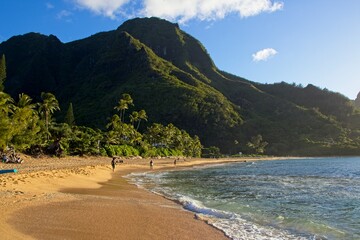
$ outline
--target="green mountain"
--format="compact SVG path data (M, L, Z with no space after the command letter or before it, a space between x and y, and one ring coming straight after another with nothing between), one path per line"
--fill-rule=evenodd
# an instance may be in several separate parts
M117 30L99 33L84 39L68 43L62 43L54 36L49 36L33 33L13 37L0 44L0 56L5 53L7 66L7 77L4 90L14 97L24 91L37 101L42 91L53 92L57 97L63 110L58 120L63 119L70 102L72 102L76 123L93 127L104 128L110 116L115 113L113 108L117 103L123 93L129 93L135 101L136 110L145 109L149 117L149 122L172 123L192 134L197 134L205 146L218 145L224 153L250 152L247 144L253 136L261 135L264 141L268 142L266 153L270 154L329 155L360 154L360 115L354 108L350 100L340 94L320 89L312 85L302 87L283 83L267 85L256 83L219 70L211 59L204 46L197 40L180 29L178 25L156 18L137 18L123 23Z

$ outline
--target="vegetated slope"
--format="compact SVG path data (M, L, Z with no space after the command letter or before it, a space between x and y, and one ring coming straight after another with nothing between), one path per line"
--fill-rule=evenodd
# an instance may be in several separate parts
M359 92L356 99L355 99L354 103L356 107L360 108L360 92Z
M284 89L280 84L268 85L260 84L220 71L215 65L200 42L179 29L176 24L170 24L165 21L151 18L149 19L135 19L124 23L119 29L125 30L152 48L157 55L171 62L178 67L207 83L223 93L226 97L240 108L241 114L245 120L245 124L241 126L241 134L236 140L243 142L249 141L250 137L259 134L263 135L264 139L269 142L268 153L278 154L285 152L291 154L320 154L324 152L334 154L342 152L342 148L352 148L352 152L357 151L357 143L351 139L357 140L357 128L350 131L349 127L355 127L348 124L354 118L358 118L359 114L355 114L349 100L342 95L317 88L311 85L305 88L293 88L291 84L288 89ZM235 151L237 147L232 144ZM285 98L289 95L293 98Z
M179 29L178 25L156 18L138 18L126 22L114 31L99 33L84 39L64 44L55 37L32 33L12 38L0 45L0 54L6 54L8 69L8 77L5 83L5 90L15 96L22 91L37 99L42 91L52 91L60 101L64 114L69 103L73 103L77 123L95 127L104 128L108 119L114 112L113 108L123 93L130 93L135 101L136 110L145 109L149 117L149 122L173 123L193 134L197 134L206 146L215 145L221 147L223 152L232 153L247 151L246 144L252 137L261 134L268 143L267 154L291 154L312 155L335 154L359 154L359 115L350 104L350 100L338 94L317 88L311 85L304 88L283 83L279 84L266 85L255 83L219 70L215 65L204 47L198 40Z
M25 65L37 61L37 63L21 71L24 81L14 84L13 79L19 78L16 67L17 57L11 54L17 49L10 46L31 45L34 40L27 35L15 37L2 44L0 49L6 54L9 67L14 65L14 70L10 69L6 83L6 90L14 96L21 92L25 92L36 98L40 96L41 91L53 91L61 103L62 109L66 111L68 104L72 102L77 123L103 128L111 115L115 112L114 108L123 93L130 93L135 101L136 109L146 109L151 122L172 123L202 137L203 143L222 146L228 137L243 122L235 106L219 92L210 86L203 83L189 74L179 69L169 62L158 57L152 50L124 31L119 30L104 33L100 33L85 39L61 45L60 59L55 70L50 69L46 64L51 54L46 55L47 46L51 44L46 36L35 34L29 34L37 38L35 47L31 57L21 56ZM33 76L32 72L40 72L41 68L45 73L50 72L46 75ZM47 86L46 79L58 79L54 84ZM40 60L36 60L38 55L44 55ZM28 51L21 48L22 53Z

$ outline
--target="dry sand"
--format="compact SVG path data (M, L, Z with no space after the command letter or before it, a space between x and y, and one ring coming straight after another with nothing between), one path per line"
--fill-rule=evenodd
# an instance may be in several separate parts
M193 213L183 210L181 206L171 201L130 184L122 176L137 171L150 171L148 164L150 159L125 160L123 164L118 164L115 172L113 173L110 166L110 158L100 158L96 157L84 158L48 158L34 159L23 155L26 162L20 165L0 164L0 169L18 168L18 173L0 174L0 209L1 213L0 226L0 239L227 239L223 233L200 220L196 219ZM239 159L190 159L177 161L176 169L200 164L219 163L231 161L239 161ZM156 159L153 171L169 168L174 168L173 159Z

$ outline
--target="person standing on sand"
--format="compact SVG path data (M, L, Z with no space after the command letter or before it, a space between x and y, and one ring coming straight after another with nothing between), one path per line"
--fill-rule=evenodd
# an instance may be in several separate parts
M115 163L116 157L113 157L112 162L111 160L111 165L114 173L116 163L116 161Z
M152 159L150 162L150 169L153 169L153 165L154 163Z

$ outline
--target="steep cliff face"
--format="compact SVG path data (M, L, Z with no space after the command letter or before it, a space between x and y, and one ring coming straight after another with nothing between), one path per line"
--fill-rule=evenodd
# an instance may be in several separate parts
M354 102L356 107L360 108L360 91L357 96L357 97Z

